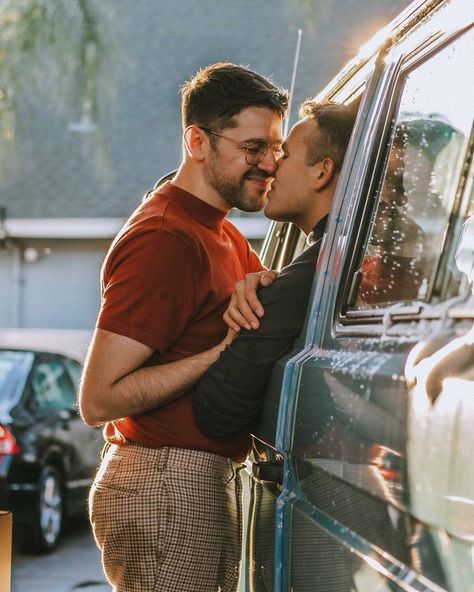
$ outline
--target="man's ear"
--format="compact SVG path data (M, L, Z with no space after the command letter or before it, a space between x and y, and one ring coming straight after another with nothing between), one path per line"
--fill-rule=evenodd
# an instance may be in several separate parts
M207 136L204 131L194 124L186 128L183 136L186 153L193 158L198 161L204 160L206 152L205 145L208 140Z
M315 190L320 190L322 189L331 182L336 172L336 169L333 161L329 158L325 158L313 165L313 184Z

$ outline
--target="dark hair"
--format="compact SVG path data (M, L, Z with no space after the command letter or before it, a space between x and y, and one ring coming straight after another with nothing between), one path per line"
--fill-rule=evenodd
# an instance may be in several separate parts
M345 154L351 135L360 101L356 101L350 105L339 104L330 101L317 103L311 100L307 100L301 105L299 113L300 117L309 117L315 119L318 125L318 133L309 138L306 158L307 164L311 166L325 158L330 158L337 169L341 169Z
M270 80L242 66L235 65L231 63L216 63L201 69L194 76L182 86L182 119L184 128L193 124L210 128L217 131L227 127L236 127L232 118L247 107L261 107L269 109L284 117L288 106L288 93L284 89L276 87Z

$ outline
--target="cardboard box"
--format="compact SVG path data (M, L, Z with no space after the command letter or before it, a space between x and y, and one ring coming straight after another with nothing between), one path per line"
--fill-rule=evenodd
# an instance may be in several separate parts
M0 510L0 592L10 592L11 582L12 541L12 513Z

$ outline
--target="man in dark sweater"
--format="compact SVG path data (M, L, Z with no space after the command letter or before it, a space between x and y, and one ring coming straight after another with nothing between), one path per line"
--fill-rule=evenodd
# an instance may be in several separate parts
M258 416L265 391L274 363L289 350L302 329L321 243L343 160L355 120L356 108L339 104L305 101L300 110L301 120L295 125L283 145L283 155L279 160L275 179L267 196L266 216L274 220L292 222L308 235L309 248L281 272L277 280L259 292L260 305L254 306L253 311L266 313L258 320L239 293L244 294L243 283L237 286L225 317L228 324L240 332L237 336L208 370L195 391L193 406L195 418L200 429L208 437L223 437L242 429L250 429ZM248 278L248 285L254 285L259 278L257 273ZM240 331L239 325L248 326Z

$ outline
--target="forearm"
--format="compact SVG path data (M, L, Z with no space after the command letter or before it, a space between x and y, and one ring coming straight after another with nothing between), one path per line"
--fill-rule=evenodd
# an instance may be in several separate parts
M189 358L166 364L139 368L124 375L111 383L104 379L104 374L96 371L88 373L87 367L84 375L81 390L81 410L84 420L90 425L97 425L123 417L130 416L146 412L165 404L176 398L191 388L203 375L209 366L217 359L226 343L222 343L212 348Z

